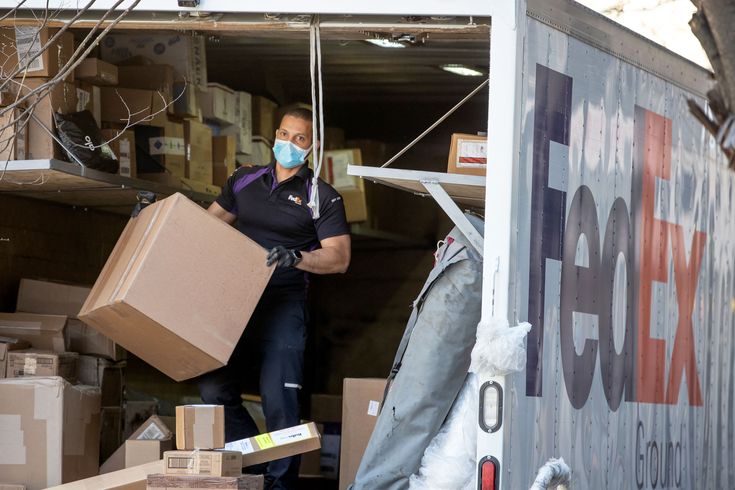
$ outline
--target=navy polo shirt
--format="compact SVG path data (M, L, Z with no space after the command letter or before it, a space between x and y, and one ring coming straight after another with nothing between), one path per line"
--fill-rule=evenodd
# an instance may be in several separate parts
M350 233L347 222L342 198L334 188L322 180L318 179L320 207L320 217L314 220L307 204L311 196L313 172L305 163L293 177L278 184L275 173L275 161L268 166L240 167L228 178L216 202L223 208L237 217L234 227L266 249L279 245L302 251L312 251L320 247L320 240ZM308 275L297 268L279 268L274 271L266 291L271 294L304 295L308 282Z

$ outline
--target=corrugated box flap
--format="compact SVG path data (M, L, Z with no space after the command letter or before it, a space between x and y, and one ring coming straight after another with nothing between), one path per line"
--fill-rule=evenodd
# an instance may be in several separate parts
M62 332L67 322L67 317L62 315L48 315L24 313L0 313L0 326L3 330L18 329L26 331L31 330L37 330L47 332Z

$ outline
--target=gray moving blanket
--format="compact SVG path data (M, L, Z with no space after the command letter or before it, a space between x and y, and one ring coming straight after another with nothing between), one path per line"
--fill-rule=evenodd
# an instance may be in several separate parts
M480 320L482 289L482 260L458 229L454 228L437 251L437 261L416 301L397 354L391 374L392 381L374 430L351 489L356 490L395 490L408 488L409 477L418 471L424 451L440 429L457 395L462 387L469 367L471 351L475 342L476 328ZM483 223L478 217L467 216L478 231L483 232Z

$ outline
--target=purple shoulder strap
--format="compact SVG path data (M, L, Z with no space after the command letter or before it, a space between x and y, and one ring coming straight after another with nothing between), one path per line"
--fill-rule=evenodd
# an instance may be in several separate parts
M236 194L256 180L267 172L269 171L269 167L264 167L252 173L244 175L235 182L233 186L233 193Z

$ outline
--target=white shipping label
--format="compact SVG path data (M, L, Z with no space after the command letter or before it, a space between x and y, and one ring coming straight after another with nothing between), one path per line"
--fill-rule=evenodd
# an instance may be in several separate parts
M248 439L242 439L242 440L231 442L226 443L224 449L231 451L238 451L244 454L248 454L254 452L254 450L251 441Z
M132 175L131 163L130 146L130 141L126 139L121 139L119 142L119 164L120 168L119 173L124 176L129 177Z
M327 178L328 182L334 187L338 189L343 188L359 188L358 177L347 175L347 169L348 165L353 164L353 153L349 151L332 152L326 157L327 161L327 169L328 173Z
M25 375L32 375L36 373L37 367L37 359L33 357L25 357L24 362L23 371Z
M272 432L270 435L273 442L277 445L281 445L303 440L308 439L311 435L311 434L307 425L302 425L293 427Z
M150 424L137 438L139 440L164 440L165 434L160 430L158 426L154 424Z
M465 140L458 140L457 160L456 163L457 168L486 168L487 160L487 143L485 140L481 141Z
M186 147L183 138L171 137L158 137L149 139L149 151L150 155L175 155L184 156Z
M77 91L77 96L78 100L77 105L77 113L86 109L91 99L91 93L83 89L77 88L76 93Z
M15 27L16 48L18 57L19 67L22 68L27 64L26 72L32 72L44 70L43 55L37 55L43 50L40 41L39 28L31 26L22 26L20 27ZM39 56L32 60L35 55Z
M380 406L380 402L379 402L375 400L370 400L368 406L367 414L371 416L378 416Z

